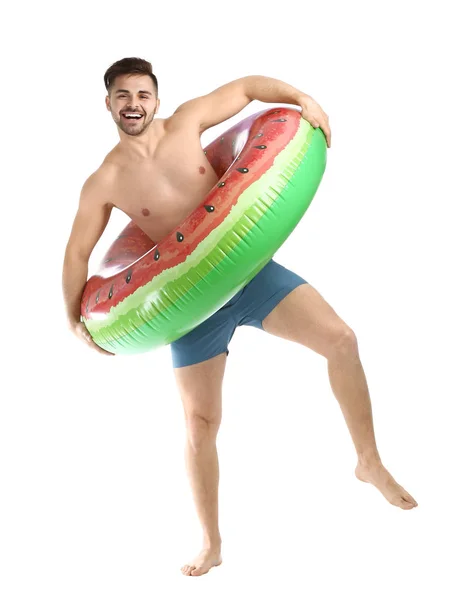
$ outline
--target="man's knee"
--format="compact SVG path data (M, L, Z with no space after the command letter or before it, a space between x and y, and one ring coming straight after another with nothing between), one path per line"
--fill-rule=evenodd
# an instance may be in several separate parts
M215 442L222 418L216 415L212 416L204 416L194 413L194 414L186 416L187 439L194 450L198 450L205 445Z
M333 350L336 352L354 353L358 353L358 345L357 338L353 330L347 325L343 325L340 330L339 333L336 337Z

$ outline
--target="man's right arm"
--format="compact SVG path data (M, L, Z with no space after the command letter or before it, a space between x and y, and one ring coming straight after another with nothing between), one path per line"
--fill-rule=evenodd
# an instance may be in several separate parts
M91 253L104 231L109 220L113 205L109 203L111 185L110 178L98 170L91 175L85 182L81 191L78 210L72 226L71 233L67 245L64 258L62 284L68 325L72 330L80 321L80 307L83 290L87 282L88 270L88 264Z

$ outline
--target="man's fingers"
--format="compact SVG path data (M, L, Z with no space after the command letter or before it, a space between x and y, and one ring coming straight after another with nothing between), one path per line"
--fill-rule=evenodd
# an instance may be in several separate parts
M330 148L331 144L331 131L329 126L327 122L324 122L320 127L324 133L325 135L328 147Z
M324 125L323 130L326 136L328 146L330 149L331 143L331 132L329 124L329 119L328 115L324 112Z

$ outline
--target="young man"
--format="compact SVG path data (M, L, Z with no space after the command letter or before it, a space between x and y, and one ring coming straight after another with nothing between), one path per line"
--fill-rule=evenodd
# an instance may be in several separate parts
M195 209L218 180L201 147L200 136L205 130L234 116L254 99L266 102L301 105L303 118L323 130L330 148L331 138L327 115L311 97L280 81L262 76L249 76L231 82L207 94L184 103L169 117L154 119L160 105L156 79L149 62L136 58L127 58L112 64L103 76L107 90L106 106L117 126L120 140L84 184L64 259L63 286L69 324L75 334L101 353L109 354L94 343L80 318L80 300L86 281L89 256L105 228L113 207L121 209L156 243L163 238ZM412 496L398 484L382 464L376 445L368 387L361 363L355 334L316 290L302 278L272 260L223 307L193 331L171 344L174 372L184 407L187 431L186 462L197 510L203 529L203 548L196 558L181 569L185 575L202 575L221 563L221 539L218 523L218 488L219 474L216 439L221 419L222 385L229 342L237 325L255 326L273 335L299 343L327 358L331 387L340 405L355 446L358 460L355 473L360 480L372 483L391 504L409 510L418 505Z

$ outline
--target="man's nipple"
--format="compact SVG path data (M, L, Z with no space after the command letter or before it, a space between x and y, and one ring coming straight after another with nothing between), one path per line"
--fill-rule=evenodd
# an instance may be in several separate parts
M200 165L199 170L200 174L204 174L206 171L205 167L201 166Z
M145 208L143 208L142 211L142 215L147 217L148 215L149 217L150 213L149 209Z

